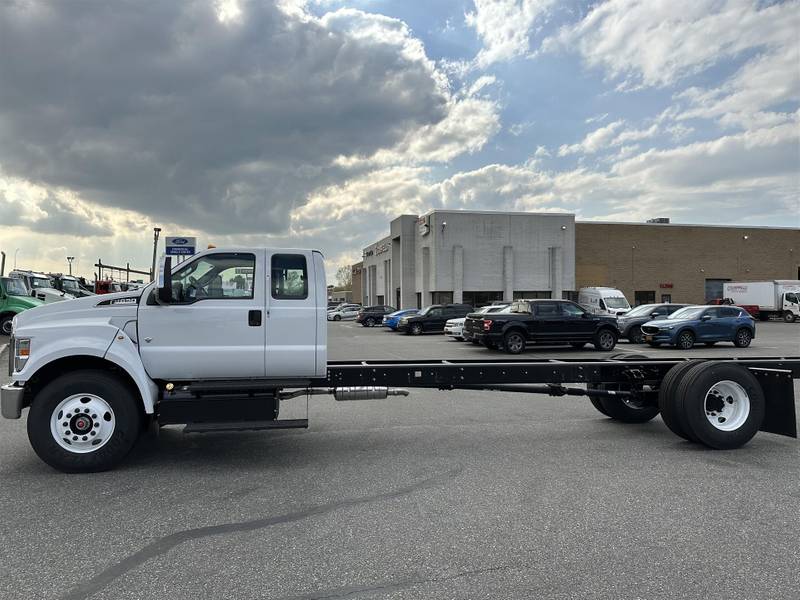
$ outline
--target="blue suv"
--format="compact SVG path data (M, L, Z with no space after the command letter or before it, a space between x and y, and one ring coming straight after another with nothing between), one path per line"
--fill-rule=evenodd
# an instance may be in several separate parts
M645 342L654 347L664 344L671 345L684 350L690 349L698 342L710 346L722 341L731 342L736 346L741 348L748 347L755 336L755 321L746 310L735 306L688 306L673 313L665 319L651 321L641 327Z

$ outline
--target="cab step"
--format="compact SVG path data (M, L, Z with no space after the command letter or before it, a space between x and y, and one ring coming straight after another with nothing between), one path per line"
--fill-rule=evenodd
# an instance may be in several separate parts
M184 433L202 433L225 432L255 430L277 429L308 428L308 419L285 419L283 420L253 421L239 421L210 423L212 422L192 423L186 425L183 430Z

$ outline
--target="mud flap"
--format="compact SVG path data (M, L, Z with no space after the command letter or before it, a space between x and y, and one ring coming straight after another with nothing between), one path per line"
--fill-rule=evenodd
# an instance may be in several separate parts
M751 373L756 377L760 384L764 393L766 404L765 417L759 430L780 435L797 438L797 429L794 390L792 371L779 369L755 368L750 368Z

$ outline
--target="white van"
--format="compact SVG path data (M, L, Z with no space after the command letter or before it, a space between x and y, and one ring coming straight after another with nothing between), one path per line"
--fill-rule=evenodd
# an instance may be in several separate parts
M631 306L621 291L617 289L608 287L588 287L579 289L578 303L582 305L591 312L595 314L606 314L614 316L624 313L631 310Z

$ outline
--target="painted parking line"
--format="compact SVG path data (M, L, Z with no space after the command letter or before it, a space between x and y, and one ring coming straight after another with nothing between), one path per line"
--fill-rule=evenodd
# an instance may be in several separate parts
M8 343L2 343L4 344L0 344L0 354L2 354L4 350L5 350L8 345Z

